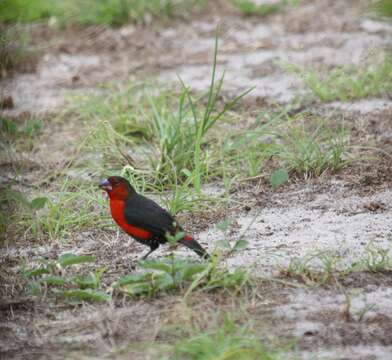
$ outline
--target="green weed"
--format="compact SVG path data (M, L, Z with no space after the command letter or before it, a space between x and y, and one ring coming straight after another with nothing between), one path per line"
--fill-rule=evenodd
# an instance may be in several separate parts
M293 65L285 67L290 71L298 74L313 95L323 101L332 101L336 100L345 101L373 96L386 95L392 91L392 60L390 54L386 54L381 61L376 58L371 58L368 62L361 66L349 66L336 68L325 76L321 76L313 70L305 71Z
M162 292L184 292L184 298L187 299L195 290L204 291L210 291L218 289L226 289L232 291L239 291L250 282L249 274L243 269L238 269L231 273L225 269L218 265L220 261L215 257L209 262L200 263L196 262L194 263L177 259L173 255L170 258L165 260L143 261L139 262L139 266L149 271L133 275L128 275L124 276L117 281L114 286L118 291L132 297L138 296L149 297L153 297Z
M2 189L0 192L0 240L6 240L7 231L8 227L12 227L20 228L20 222L23 217L25 212L29 214L34 214L45 206L47 198L43 197L36 197L30 201L23 193L9 189Z
M83 255L76 255L71 253L67 253L60 256L57 260L53 261L42 260L40 265L34 268L24 271L24 276L30 280L26 287L26 291L34 295L39 295L45 292L49 291L58 297L61 297L73 303L80 303L84 301L99 302L105 302L110 300L111 298L106 292L101 289L101 278L105 270L103 267L86 275L70 275L67 270L77 265L94 262L95 258L91 256Z
M24 233L29 234L35 238L66 240L69 233L76 229L79 231L84 228L95 226L101 226L105 224L104 215L107 206L98 189L94 185L74 183L67 178L62 185L59 191L55 192L47 193L30 201L23 195L19 196L17 201L20 209L17 225Z
M288 266L281 269L280 273L283 276L295 279L300 282L308 286L320 286L329 283L338 276L338 272L337 265L340 260L338 256L331 255L324 252L317 253L308 255L301 258L292 258Z
M199 97L194 97L186 86L182 83L182 91L178 96L178 100L174 102L173 97L164 92L155 95L145 91L142 96L134 94L134 89L110 98L99 107L89 106L84 107L91 111L90 116L97 117L103 121L94 138L93 145L102 151L108 150L108 157L114 157L113 151L124 155L124 150L119 149L118 143L122 142L123 146L135 146L143 140L143 146L139 146L139 150L149 161L149 168L158 184L177 184L189 180L196 192L200 193L202 183L209 174L209 168L208 133L214 126L246 93L242 94L227 102L220 108L218 103L223 83L223 76L217 81L216 74L218 44L216 40L212 72L211 83L206 95ZM110 112L112 120L110 124L105 120Z
M390 255L390 248L381 248L377 247L374 243L370 242L366 247L365 254L359 261L352 264L350 271L368 271L376 273L376 272L389 271L392 269L392 259Z
M248 241L244 240L242 236L241 236L233 242L229 240L228 236L230 225L231 224L230 220L226 219L216 224L216 228L220 230L221 231L223 235L223 239L217 241L217 245L219 246L230 254L243 250L249 245Z
M4 150L9 153L14 153L15 157L18 151L29 151L33 150L35 145L35 141L40 134L43 126L42 120L33 118L28 119L22 124L18 124L15 120L5 117L0 116L0 149Z
M316 119L311 126L304 121L293 121L286 124L287 128L279 134L277 134L276 145L272 155L289 171L304 175L306 177L313 176L320 176L324 171L328 170L335 172L339 170L347 164L348 160L348 140L345 129L341 127L336 129L332 128L327 125L325 121Z
M319 176L326 170L335 172L341 169L350 161L349 140L347 130L342 126L332 126L322 119L308 118L302 114L294 118L277 114L266 122L261 123L259 118L248 129L227 140L224 145L224 149L226 160L236 172L245 174L251 178L261 173L264 165L268 160L274 160L273 166L279 169L272 172L270 180L272 188L277 188L289 179L289 173L306 176ZM257 158L257 167L249 166L247 160Z

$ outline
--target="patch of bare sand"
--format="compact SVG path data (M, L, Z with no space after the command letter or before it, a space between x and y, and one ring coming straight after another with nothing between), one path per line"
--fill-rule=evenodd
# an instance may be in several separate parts
M280 14L265 19L245 18L229 13L213 13L187 23L175 22L172 27L155 31L147 28L128 26L117 30L94 28L88 29L73 42L62 39L62 44L52 49L41 59L36 73L17 75L11 80L2 80L0 84L4 94L13 96L15 107L10 114L19 114L24 111L35 113L61 109L68 95L93 91L98 84L115 81L126 82L130 79L144 79L155 74L160 82L178 83L178 75L193 89L205 91L209 84L215 28L219 24L222 30L219 56L220 68L226 71L225 91L237 93L255 86L252 96L264 98L270 102L286 103L292 100L298 91L298 78L286 73L276 65L276 61L293 63L304 68L330 67L358 63L373 50L390 45L392 27L382 22L368 19L358 3L341 1L335 2L322 1L307 3L297 7L290 7ZM321 15L315 27L314 14ZM87 50L82 51L83 42Z

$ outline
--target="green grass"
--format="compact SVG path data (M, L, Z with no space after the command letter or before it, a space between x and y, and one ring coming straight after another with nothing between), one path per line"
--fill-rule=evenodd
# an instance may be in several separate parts
M41 260L39 265L33 268L24 270L23 274L25 278L29 280L26 286L26 291L31 295L46 295L48 290L54 295L74 304L78 304L86 301L93 302L107 302L111 300L111 296L106 293L102 288L101 283L102 276L106 268L100 268L94 271L90 271L88 275L76 274L71 273L69 269L73 268L77 265L81 265L87 263L95 262L95 258L87 255L77 255L70 253L59 255L58 260L52 261Z
M348 131L340 124L329 124L325 120L301 115L294 118L288 116L284 111L273 114L263 113L245 130L231 132L219 127L214 120L205 127L203 113L194 106L196 115L194 119L191 109L185 109L180 103L184 101L185 93L178 94L154 88L142 89L131 88L123 92L115 92L105 100L101 98L90 98L79 110L83 116L94 120L98 125L89 142L90 151L102 153L103 160L97 171L108 169L113 173L123 171L137 189L162 192L168 189L173 192L173 202L170 207L179 210L179 206L188 197L197 206L198 201L193 192L200 194L201 185L213 179L221 179L229 188L235 179L257 176L264 171L264 166L270 159L274 159L274 167L301 176L319 176L326 171L337 172L351 160ZM221 120L222 124L231 118L227 116ZM222 139L222 129L226 139Z
M6 191L8 198L12 200L16 207L12 214L13 222L12 226L19 233L24 233L25 236L29 236L37 240L48 240L67 241L71 233L93 227L107 226L112 224L107 217L107 204L105 199L95 184L76 182L66 178L60 186L59 190L41 191L40 194L31 200L23 193L12 191Z
M351 266L351 271L369 271L374 273L392 270L392 265L391 248L383 248L377 247L374 243L370 242L366 247L364 256Z
M5 26L0 23L0 79L9 75L13 71L17 70L28 71L34 69L37 61L37 51L31 47L28 33L21 25Z
M388 52L382 59L372 58L367 62L359 66L349 66L336 68L324 76L319 75L316 71L302 70L295 66L286 66L287 69L298 74L314 97L326 102L336 100L345 101L375 96L387 96L392 90L392 60L391 56Z
M134 298L156 298L163 295L180 295L185 303L192 300L196 292L210 293L220 291L234 295L241 295L250 285L252 280L247 269L238 268L231 272L225 267L223 257L216 255L208 261L196 261L184 260L175 258L173 254L167 259L139 261L138 266L142 271L128 275L123 275L109 287L103 288L100 281L106 269L102 268L94 269L90 266L88 275L67 271L77 265L89 262L95 263L95 259L91 256L84 255L78 256L71 254L64 254L54 261L41 260L38 266L31 267L23 271L24 276L31 281L27 283L27 291L37 296L42 295L43 291L42 285L50 286L54 295L62 295L68 298L84 297L80 300L97 300L93 298L88 298L92 293L84 293L93 290L98 290L97 296L102 300L101 294L114 290L116 294ZM104 300L110 300L105 295Z
M122 276L113 286L120 293L133 298L137 297L152 298L164 293L181 293L185 300L191 297L193 293L197 291L208 292L219 290L224 290L233 293L240 294L246 286L250 285L251 281L248 271L239 267L234 272L229 272L222 264L223 258L216 256L209 262L194 262L177 259L172 255L169 259L157 260L140 261L139 266L146 271L140 273Z
M269 4L257 4L250 0L231 0L232 4L246 16L267 16L275 13L281 10L283 3Z
M281 359L277 352L271 351L254 335L245 327L241 327L237 325L227 316L222 323L214 329L209 329L205 331L195 334L189 338L178 341L174 347L174 355L171 359L208 360L206 359L245 360L268 360Z
M211 83L205 94L195 95L181 82L180 92L166 91L158 88L134 86L122 91L115 91L110 95L96 96L81 100L76 110L80 117L95 122L95 128L86 143L88 151L101 154L102 162L88 165L98 171L108 173L123 172L136 187L162 192L166 190L174 191L170 207L175 212L179 210L185 197L189 197L189 203L200 204L204 198L201 189L203 184L222 171L222 167L215 167L216 159L213 154L216 150L217 126L230 117L229 112L246 93L241 94L233 99L223 103L217 100L221 97L223 77L216 79L217 46L216 42L212 68ZM143 178L142 182L131 174L137 173Z
M70 0L4 0L0 2L0 22L10 22L15 23L20 22L27 23L49 18L55 19L62 25L70 24L93 25L105 25L118 26L131 21L144 21L150 16L164 18L168 18L185 12L189 12L192 8L201 6L204 2L203 0L98 0L86 0L82 1Z
M339 255L322 252L309 253L301 257L295 257L291 259L288 265L280 268L280 275L293 280L297 283L310 287L324 286L333 283L337 284L347 276L353 273L366 272L378 273L379 272L390 272L392 268L391 248L382 248L375 246L371 241L367 246L364 254L356 262L349 264L343 264L343 258Z
M103 96L95 96L79 99L69 111L70 115L86 124L91 124L91 134L86 138L72 164L73 169L88 169L97 176L120 174L127 178L138 191L152 197L174 214L184 211L200 212L212 205L227 203L231 186L242 179L263 176L271 176L270 183L274 190L288 180L290 176L309 177L338 171L351 161L349 134L339 122L334 122L301 114L295 117L289 116L286 110L262 113L251 123L240 131L226 129L239 117L234 117L230 112L244 94L226 102L219 101L224 78L216 79L217 46L216 45L210 86L204 94L193 94L182 82L180 91L168 90L151 86L132 86L124 90L114 90ZM42 233L44 237L62 239L75 229L97 226L107 206L102 195L91 185L71 186L66 180L57 192L41 195L49 198L44 208L25 217L25 223L32 234ZM217 198L203 194L203 185L216 179L226 187L225 193ZM243 245L229 244L231 250Z
M280 275L293 279L310 287L321 286L331 283L331 281L339 277L342 272L339 272L338 267L338 263L342 260L338 256L330 254L326 252L318 252L301 257L302 258L296 257L291 259L287 267L285 267L280 270Z
M299 3L295 0L287 1L289 0L284 0L274 3L256 3L251 0L231 0L231 3L240 11L246 16L259 16L264 17L276 13L280 11L289 4L296 5Z
M43 124L41 120L32 118L26 120L22 122L6 117L0 116L0 155L5 165L9 166L16 177L23 165L23 158L20 154L32 151L37 143ZM13 233L20 228L19 223L21 216L25 209L32 210L37 203L31 203L24 195L19 192L11 190L12 179L0 187L0 244L12 237L7 236L9 228Z
M348 132L341 124L335 125L327 123L325 119L319 119L301 114L293 118L284 113L279 113L262 121L259 117L249 129L228 139L225 146L227 160L243 174L250 177L254 177L262 171L265 163L270 160L274 160L274 167L296 175L307 177L314 176L319 176L326 171L336 172L342 168L351 161ZM271 181L277 173L272 172Z
M35 118L29 118L21 122L11 118L0 116L0 134L1 136L0 145L3 149L12 147L16 151L31 151L34 147L35 143L42 131L43 123L41 119Z
M379 0L372 4L372 8L377 14L378 15L382 17L391 18L392 16L392 1L390 0Z
M281 133L277 141L278 145L276 148L274 155L284 168L301 176L320 176L324 171L336 172L348 163L348 141L346 132L344 128L334 128L327 124L325 120L319 119L314 119L312 124L307 124L306 118L299 121L295 120L287 124L287 131Z

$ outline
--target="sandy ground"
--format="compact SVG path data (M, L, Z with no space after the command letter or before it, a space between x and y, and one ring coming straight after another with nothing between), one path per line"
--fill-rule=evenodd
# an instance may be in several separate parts
M178 84L178 76L195 90L204 90L209 83L215 31L218 24L221 32L219 59L219 72L226 70L224 92L231 95L255 87L246 100L250 106L285 104L304 92L297 77L286 73L276 62L290 62L304 68L329 69L337 65L358 64L378 48L392 45L392 25L372 19L365 15L360 1L321 1L306 1L293 11L289 9L267 18L244 18L231 9L212 10L187 22L176 21L169 27L143 27L129 26L114 30L95 28L87 29L71 41L75 30L57 34L39 63L36 73L17 75L0 83L4 93L13 97L15 108L3 111L7 115L17 116L27 112L32 115L58 114L77 95L101 91L100 85L106 83L125 83L131 80L156 80L164 84ZM372 164L350 168L335 176L294 182L274 193L249 183L238 197L250 210L235 209L227 214L239 230L230 232L229 238L235 238L247 228L244 236L249 242L249 248L227 259L231 268L240 265L250 266L254 272L263 276L275 275L294 258L321 252L337 257L338 267L345 268L364 257L369 246L391 249L392 229L390 159L383 157ZM350 276L342 287L311 288L286 288L278 285L266 291L264 310L255 309L255 314L267 324L262 336L268 338L267 333L297 341L297 347L292 353L293 358L310 359L392 359L392 283L390 274ZM96 356L109 351L111 347L135 340L134 332L128 336L113 336L114 341L104 337L104 323L121 324L135 316L143 305L157 311L157 305L137 303L123 308L92 308L71 312L65 309L54 314L41 302L37 302L33 313L23 309L12 314L3 310L4 321L0 328L0 345L6 358L22 358L32 351L32 358L51 358L42 349L59 351L65 347L72 358L79 358L81 348L86 347L88 355ZM381 97L348 102L312 103L307 110L330 118L342 116L359 137L389 153L392 149L392 98ZM104 261L107 251L112 252L114 268L137 259L139 246L121 234L105 242L96 239L100 236L92 230L78 235L66 244L33 245L27 249L21 242L3 249L2 262L8 266L7 273L18 273L17 260L24 256L34 258L56 254L66 250L93 254ZM60 141L53 143L43 141L35 156L40 168L22 176L26 182L45 169L62 166L61 157L66 158L69 147L79 136L71 125L55 127ZM196 235L200 242L211 249L222 236L211 220L203 224ZM86 317L86 328L76 337L72 319L81 316ZM348 295L351 299L350 316L343 317ZM158 249L156 257L168 254L168 249ZM186 250L178 250L179 255L190 255ZM145 358L154 358L155 354L146 353ZM370 305L363 318L359 314Z

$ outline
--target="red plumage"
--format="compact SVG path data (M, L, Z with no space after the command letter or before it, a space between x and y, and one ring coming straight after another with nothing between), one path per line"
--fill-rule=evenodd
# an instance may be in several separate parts
M167 242L167 235L174 235L179 232L184 231L177 223L172 215L153 201L137 193L125 178L114 176L101 182L99 186L109 194L111 214L114 220L125 232L141 243L150 247L150 251L143 257L144 259L160 246L159 245ZM194 251L201 257L208 259L209 255L193 237L189 235L185 235L178 242Z

